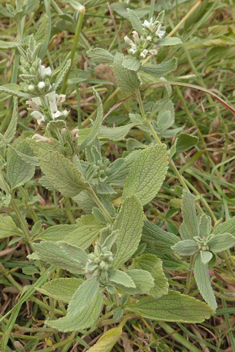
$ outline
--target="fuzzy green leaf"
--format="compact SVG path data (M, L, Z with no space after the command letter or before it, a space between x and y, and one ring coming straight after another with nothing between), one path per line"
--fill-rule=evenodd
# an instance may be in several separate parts
M98 134L102 123L103 113L103 109L101 100L98 93L97 93L95 89L93 89L93 92L95 96L97 104L97 115L92 127L89 133L85 139L82 143L79 148L80 151L89 146L92 144Z
M212 238L208 243L208 245L211 251L215 253L221 252L235 246L235 238L232 234L226 233L222 233L224 234L219 234Z
M6 216L0 215L0 239L1 239L13 236L22 236L23 234L17 227L14 222L10 216Z
M154 65L146 65L141 67L140 71L144 72L156 78L159 78L164 76L175 70L177 67L177 59L175 58L172 59L161 63L162 64Z
M159 39L161 40L157 41L157 45L162 46L166 46L177 45L182 44L182 42L180 38L174 37L170 37L172 38L167 38Z
M198 227L199 225L199 235L201 238L204 237L208 237L208 236L211 232L211 218L208 216L204 214L202 214L201 216L200 214L199 222Z
M71 301L72 297L77 290L79 286L83 283L83 279L71 278L58 278L50 281L46 283L40 288L35 287L39 292L53 298L63 302L69 303Z
M180 234L183 240L192 239L193 239L194 236L198 236L199 234L199 230L198 221L196 213L196 209L193 196L189 191L185 190L183 191L182 204L183 223L180 227Z
M73 225L63 224L64 225L59 225L51 226L40 234L36 236L35 240L42 240L58 242L59 241L63 241L63 240L67 243L66 238L70 233L76 229L77 229L77 225Z
M40 259L45 261L62 269L68 270L73 273L84 273L84 268L86 264L87 258L87 253L82 249L75 246L70 245L63 242L56 242L47 241L33 244L33 248L35 253L37 254Z
M201 250L200 253L201 260L203 264L205 264L210 263L208 262L212 259L213 255L211 252L205 250Z
M193 240L182 240L184 241L180 241L173 246L171 247L173 251L177 253L178 255L183 256L190 256L194 254L198 251L198 247L197 243Z
M151 274L147 271L140 269L134 269L126 271L126 273L133 281L136 287L135 288L124 286L126 285L120 284L116 284L116 286L124 292L129 294L132 295L139 294L143 294L147 293L153 288L154 284L154 280Z
M45 323L51 327L63 332L74 331L80 330L81 329L85 329L91 326L98 318L100 314L102 308L103 302L103 294L101 291L90 304L90 305L85 308L85 309L81 311L76 315L71 316L69 315L66 316L57 320L48 321Z
M8 179L12 189L13 189L20 186L24 184L32 178L34 174L35 170L35 165L29 163L24 160L17 154L16 154L14 150L10 149L9 148L7 155L7 173ZM16 148L15 148L18 152L30 157L34 157L34 153L30 147L26 140L22 140L17 144Z
M197 144L198 140L198 137L189 135L190 134L183 133L179 135L176 140L176 151L177 153L181 153L186 151L190 149Z
M53 185L57 190L61 192L64 196L69 197L73 197L78 194L88 186L82 174L75 165L61 154L56 151L49 151L39 150L39 160L40 166L42 170L45 174L47 178Z
M137 72L140 67L141 64L139 60L135 58L127 58L125 59L124 59L123 63L123 67L129 70Z
M168 281L163 271L162 266L162 261L154 255L150 254L144 254L136 258L135 258L132 264L131 268L141 269L149 272L150 273L154 280L154 287L152 287L148 293L153 297L155 298L159 298L163 295L167 294L168 290Z
M108 276L109 280L115 284L120 284L124 286L129 288L130 287L135 288L136 286L134 282L128 274L128 273L115 269L111 270L110 269L108 273L110 275Z
M136 13L132 10L130 10L129 8L127 9L128 13L129 19L132 25L133 29L139 33L140 34L142 33L143 27L141 22L139 18Z
M92 277L82 283L74 294L71 301L70 301L67 312L67 316L74 316L76 315L90 305L97 295L99 288L99 278L97 277Z
M9 95L10 96L15 96L20 98L29 99L30 97L30 95L26 93L20 91L21 87L15 84L16 85L10 84L12 85L8 84L10 85L0 86L0 92L3 92Z
M124 67L123 68L124 55L120 53L117 53L114 59L113 68L115 79L117 83L118 86L124 91L129 92L138 89L138 88L140 84L137 75L134 71L129 70Z
M235 235L235 216L230 219L224 222L217 226L213 232L216 235L225 233L229 233L233 235Z
M87 55L91 57L92 59L97 65L102 64L112 66L114 60L114 56L106 50L101 48L94 48L87 51Z
M105 332L101 337L89 350L89 352L110 352L115 344L121 336L122 332L122 328L120 327L116 327L118 328L113 328Z
M165 178L168 167L168 156L167 152L166 145L155 145L142 151L138 157L134 162L128 175L123 192L123 199L130 195L135 194L140 201L142 205L149 203L156 195L161 187L163 182Z
M146 318L151 319L162 321L180 322L191 323L197 323L202 322L206 319L210 317L214 312L209 306L202 302L192 297L174 291L170 291L167 295L162 296L159 300L152 297L146 297L142 298L135 304L131 305L127 307L130 311L135 313Z
M86 1L85 5L86 9L88 9L94 7L99 6L107 1L105 0L90 0Z
M116 242L116 252L113 263L114 267L119 267L129 259L134 253L138 247L141 236L142 229L143 225L143 217L144 215L142 207L139 201L134 194L131 196L126 198L122 205L119 213L117 217L113 226L113 230L119 230L118 236Z
M5 130L4 136L5 140L9 143L11 142L15 135L16 131L18 116L18 100L15 96L14 99L14 104L12 116L9 124L6 131ZM0 148L6 145L5 144L3 141L0 141Z
M202 263L200 254L197 254L195 261L194 268L194 274L197 285L200 292L205 301L207 302L209 306L211 306L213 310L217 310L217 305L214 293L212 288L208 271L208 264L204 264Z
M113 141L118 141L123 140L132 128L136 126L136 123L132 123L123 126L111 128L105 126L101 126L100 133L103 137Z
M59 86L62 82L66 75L69 69L71 64L71 60L69 59L61 69L59 73L57 74L56 79L56 80L53 86L53 90L57 90Z

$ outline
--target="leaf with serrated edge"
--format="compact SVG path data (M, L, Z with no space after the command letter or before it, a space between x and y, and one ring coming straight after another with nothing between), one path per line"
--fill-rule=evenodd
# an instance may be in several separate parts
M135 258L131 266L131 268L133 268L145 270L149 272L152 276L154 280L154 287L150 289L149 293L152 297L156 298L160 298L163 294L164 295L168 293L168 281L163 271L162 266L162 261L154 255L150 254L144 254L136 258Z
M171 233L167 232L163 230L158 226L154 224L147 221L145 221L144 224L143 231L141 239L142 242L147 244L147 248L150 249L150 252L160 257L161 256L165 254L169 254L173 253L172 249L171 248L174 244L180 241L179 237Z
M185 240L189 239L193 239L194 236L198 236L199 232L198 221L196 213L196 209L193 196L189 191L185 190L183 192L182 202L182 206L183 222L180 227L180 234L182 239Z
M29 163L23 160L22 159L19 155L14 152L13 150L9 149L7 155L7 175L12 189L13 189L20 186L24 184L32 178L34 174L35 170L35 165ZM17 144L16 149L20 152L28 156L33 157L34 153L30 147L26 140L23 140Z
M154 77L155 78L159 78L164 76L168 74L177 68L177 59L175 58L172 59L157 65L146 65L141 67L140 71L141 71Z
M115 344L121 336L122 332L122 329L119 325L119 327L111 329L105 332L101 337L89 350L89 352L110 352Z
M201 260L200 254L197 254L195 261L194 268L194 276L199 290L202 296L209 306L211 306L213 310L217 310L217 305L214 293L212 288L208 271L208 264L203 264Z
M84 265L87 259L87 253L83 249L61 242L56 242L46 241L42 242L33 244L33 248L35 252L40 258L40 259L45 261L51 264L74 273L84 273Z
M125 60L124 58L123 64L122 64L124 68L137 72L140 67L141 64L139 60L135 58L126 58Z
M102 64L111 66L112 65L114 60L114 56L106 50L101 48L94 48L87 51L87 55L91 57L97 65Z
M119 141L124 139L131 129L137 125L136 123L132 123L130 124L118 127L113 128L105 127L107 126L102 126L100 130L100 133L103 137L113 141Z
M53 86L53 90L56 91L58 87L62 82L65 77L65 76L69 69L71 64L71 60L69 59L61 69L56 78L56 80Z
M136 286L134 282L128 274L122 271L115 269L108 271L108 276L109 280L115 284L121 284L126 287L130 287L135 288Z
M98 318L100 314L102 308L103 302L103 294L101 291L91 303L90 305L86 307L83 311L81 311L76 315L72 316L68 315L63 318L57 319L59 320L46 321L45 323L51 327L63 332L76 331L78 330L87 328L91 326Z
M115 56L113 66L113 70L115 78L117 84L123 91L128 92L138 89L138 88L140 84L136 72L127 69L122 65L124 60L124 55L118 52Z
M178 255L183 256L190 256L194 254L199 250L196 241L192 240L184 240L177 243L173 246L171 247L173 251L177 253Z
M196 323L202 322L210 317L214 312L207 304L187 295L184 295L178 292L173 291L169 291L167 295L162 296L159 300L152 297L145 297L139 300L136 304L130 305L125 308L134 313L149 319L154 319L154 320L175 322Z
M123 192L123 199L130 195L135 194L140 201L142 205L149 203L156 195L161 187L163 182L165 178L168 167L168 157L167 152L166 145L155 145L142 151L133 164L127 177Z
M120 230L116 242L116 246L117 248L113 263L114 267L119 267L129 259L134 253L138 247L139 241L140 241L143 224L143 217L144 215L142 207L139 201L134 194L131 196L126 198L122 205L119 213L115 221L113 226L113 230Z
M34 238L37 240L42 240L58 242L59 241L66 241L66 236L68 235L77 228L77 225L73 225L63 224L64 225L59 225L51 226L40 234L39 234Z
M222 233L224 234L217 235L211 239L208 243L208 245L211 251L215 253L221 252L235 246L235 238L232 234L228 233Z
M141 22L139 18L136 13L132 10L130 10L129 8L127 9L128 13L129 19L131 23L134 30L136 31L140 34L142 33L143 27Z
M99 132L102 123L103 115L103 109L101 100L99 96L99 95L95 89L93 89L93 92L96 99L97 105L97 115L92 127L89 133L85 139L82 143L79 148L80 151L92 144L96 137Z
M85 180L82 174L72 162L67 159L61 154L56 151L47 151L39 150L39 158L40 166L42 170L45 174L47 178L53 185L53 186L65 196L68 197L73 197L80 193L83 190L89 186L85 181Z
M213 232L215 235L219 235L225 233L229 233L233 235L235 235L235 216L230 219L224 222L217 226Z
M189 135L190 134L183 133L179 135L176 140L176 151L177 153L181 153L190 149L195 145L196 145L198 141L198 137Z
M137 288L127 287L122 284L116 284L116 286L124 292L129 294L131 295L148 293L154 285L154 280L152 276L148 271L140 269L134 269L130 270L127 270L126 273L133 281L136 287Z
M1 239L13 236L22 236L23 234L17 227L14 222L10 216L6 216L0 215L0 237Z
M69 303L71 301L72 297L77 290L79 286L83 283L83 279L73 278L56 278L46 283L40 288L36 288L36 290L43 294L48 295L48 296L63 302Z
M99 288L99 278L97 277L92 277L82 283L74 294L70 302L68 307L67 314L69 316L74 316L76 315L90 305L91 303L95 298L98 292Z

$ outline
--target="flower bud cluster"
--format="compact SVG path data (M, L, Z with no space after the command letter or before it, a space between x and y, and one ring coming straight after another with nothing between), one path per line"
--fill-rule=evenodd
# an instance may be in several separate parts
M114 259L111 251L107 250L107 248L101 246L97 243L95 246L94 252L90 253L88 256L88 260L86 266L86 272L90 274L92 274L99 277L100 279L101 284L105 285L108 281L108 271L112 265Z
M210 234L209 236L202 236L204 237L195 236L194 239L197 243L199 250L205 251L209 251L210 249L209 244L210 240L214 237L214 234Z
M158 55L158 47L157 42L162 39L165 34L165 28L162 23L157 20L153 20L151 17L150 21L145 20L142 24L142 30L140 34L135 31L132 32L133 36L133 41L127 36L124 37L124 41L132 47L128 51L129 53L140 59L145 59L149 55Z

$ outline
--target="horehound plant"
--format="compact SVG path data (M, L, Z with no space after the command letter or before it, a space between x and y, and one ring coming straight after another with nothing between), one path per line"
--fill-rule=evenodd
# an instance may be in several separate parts
M27 257L35 261L35 266L46 280L45 269L49 262L51 271L58 267L71 273L70 278L55 278L35 288L40 292L60 302L69 303L65 317L45 320L46 324L62 332L83 330L120 322L119 327L110 330L100 339L95 348L99 347L106 338L112 340L104 351L109 351L121 335L123 324L134 314L157 321L202 322L215 312L217 305L207 270L216 262L216 253L227 250L235 244L234 232L235 218L231 219L212 228L211 219L204 211L191 193L184 179L179 173L174 163L174 155L189 149L197 143L197 137L182 133L182 127L173 128L175 121L174 107L170 98L171 87L165 76L176 69L177 62L175 58L157 64L157 56L162 46L180 45L179 38L165 37L164 11L155 18L141 22L134 11L128 10L129 19L133 27L133 40L126 35L123 40L130 46L127 56L120 52L112 53L100 48L90 49L87 54L95 65L102 63L112 67L116 82L121 91L135 94L140 109L129 114L129 123L120 127L109 127L102 125L103 115L102 103L97 90L93 90L97 105L97 113L91 127L80 131L76 129L70 131L65 120L69 113L59 107L66 99L65 95L57 94L72 64L68 59L55 74L50 67L45 67L38 55L40 46L31 35L25 43L17 46L21 56L21 85L14 89L2 87L2 91L27 100L28 109L40 128L33 136L23 135L14 140L17 121L18 104L16 99L11 123L1 138L1 198L3 206L12 206L21 224L20 231L10 216L0 216L1 238L14 236L28 243L34 252ZM19 189L24 193L23 186L34 176L35 166L40 166L43 175L38 182L49 191L58 192L66 199L71 198L86 213L74 221L68 206L67 211L72 223L50 226L44 232L32 209L32 217L35 222L31 232L14 199L14 190ZM182 239L150 222L144 214L144 206L150 203L160 190L169 169L179 181L178 192L182 197L183 221L179 231ZM207 304L187 295L170 289L164 269L186 267L188 272L186 289L190 288L193 271L198 288ZM122 157L112 162L102 153L101 145L108 142L123 141L130 131L135 128L141 130L147 137L145 144L130 137L126 142L126 150ZM146 108L142 101L140 87L153 82L165 85L166 95ZM162 140L176 136L173 146L168 150ZM185 261L181 261L179 256L191 256L190 267ZM34 292L29 290L23 297L28 297ZM208 204L204 201L205 208L212 214ZM84 10L83 5L77 5L82 14ZM113 205L121 198L121 205Z

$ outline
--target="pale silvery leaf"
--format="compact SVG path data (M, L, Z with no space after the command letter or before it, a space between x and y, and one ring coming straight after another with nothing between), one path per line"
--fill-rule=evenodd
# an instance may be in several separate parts
M135 288L136 286L134 282L128 274L128 273L115 269L108 271L108 277L111 282L115 284L120 284L126 287L130 287Z
M73 273L84 273L85 265L88 258L86 253L83 249L61 242L56 242L46 241L42 242L33 244L33 249L40 259L45 261L62 269L68 270Z
M210 240L209 240L208 244L207 244L212 252L216 253L221 252L235 246L235 236L229 233L222 233L224 234L219 234L215 236Z
M102 64L111 66L112 65L114 60L114 56L106 50L101 48L94 48L87 51L87 55L91 57L92 59L97 65Z
M150 296L141 298L136 304L130 305L125 308L138 315L146 318L151 319L162 321L197 323L202 322L210 317L214 312L210 307L203 302L199 301L192 297L174 291L170 291L167 295L162 296L160 299L156 299Z
M53 90L56 91L59 86L62 82L65 77L65 76L69 69L71 64L71 60L69 59L61 69L58 74L57 74L55 83L53 85Z
M198 253L195 260L194 269L194 276L199 290L203 298L214 311L217 309L217 305L214 293L212 288L208 271L208 264L204 264L202 263L200 254Z
M210 263L208 262L212 259L213 255L211 252L203 250L201 250L200 253L202 263L205 264Z
M182 202L182 206L183 222L179 229L180 233L181 236L183 240L192 239L193 239L194 236L198 236L199 234L198 219L197 219L195 203L194 202L194 197L189 191L185 190L183 192Z
M215 228L213 232L216 235L227 233L231 233L229 234L235 235L235 216L230 219L222 223Z
M7 175L12 189L13 189L20 186L24 184L32 178L34 174L35 170L35 165L29 163L24 160L17 154L16 154L14 150L10 149L9 148L7 155ZM17 144L16 148L15 148L18 152L30 157L34 157L34 153L30 147L26 140L23 140Z
M199 220L199 235L201 238L204 237L208 237L208 236L211 232L211 227L212 229L211 222L211 218L208 216L204 214L201 214Z
M132 128L136 126L136 123L132 123L123 126L111 128L105 126L101 126L100 131L100 133L103 137L113 141L118 141L123 140Z
M102 123L103 113L103 109L101 100L97 92L93 87L93 92L96 99L97 105L97 113L96 118L91 129L89 133L85 139L82 143L79 148L80 151L89 146L93 143L96 138L98 134Z
M53 185L57 190L61 192L64 196L69 197L74 197L83 190L88 187L88 185L85 180L82 174L78 169L71 161L67 159L61 154L56 151L48 151L40 150L38 154L39 154L39 160L40 166L42 170L45 174L47 178Z
M72 297L77 290L79 286L83 283L83 279L73 278L56 278L46 283L40 288L35 287L39 292L60 301L68 303L71 301Z
M131 270L132 268L141 269L147 271L150 273L154 280L154 286L149 290L148 294L155 298L160 298L162 295L167 294L168 290L168 281L163 271L162 266L162 261L154 255L150 254L144 254L136 258L135 258L131 266Z
M116 240L118 235L118 230L115 231L114 231L108 236L107 236L103 242L102 244L101 237L100 235L100 243L104 249L104 247L106 247L108 251L109 249L111 252L112 247ZM109 228L104 229L107 231L106 234L109 230Z
M89 352L110 352L115 344L119 339L121 336L122 332L122 328L120 325L119 327L113 328L105 332L101 337L89 350Z
M10 216L6 216L0 215L0 239L2 239L13 236L22 236L23 234L17 227L14 222Z
M78 288L74 294L68 306L67 315L68 316L74 316L76 315L90 305L97 295L99 288L99 278L97 277L93 277L83 282Z
M130 270L127 270L126 273L133 281L136 287L134 288L125 286L123 283L117 284L115 285L124 292L129 294L131 295L148 293L154 285L154 280L151 274L147 271L140 269L134 269Z
M139 60L133 57L134 58L128 58L124 59L123 63L123 67L125 68L136 72L139 69L141 64Z
M113 66L113 70L115 78L116 81L118 86L124 91L130 92L131 91L138 89L140 84L136 73L123 67L124 55L118 52L115 56Z
M59 320L46 321L46 324L53 328L57 329L57 330L65 332L78 330L87 328L91 326L98 318L100 314L102 308L103 302L103 294L101 291L90 304L89 306L88 306L77 314L72 316L68 315L63 318L57 319Z
M53 242L63 241L63 240L67 242L66 240L66 236L70 234L71 232L77 228L77 225L73 225L63 224L64 225L59 225L51 226L41 233L36 236L35 239L38 240L55 241Z
M180 255L181 256L190 256L194 254L198 251L198 247L197 243L193 240L182 240L184 241L180 241L173 246L171 247L173 251Z
M157 45L163 46L167 46L176 45L182 44L182 43L181 39L180 39L176 37L173 37L169 38L164 38L157 41Z
M133 11L128 8L127 10L128 12L129 19L132 25L133 29L139 33L140 35L142 32L143 27L141 22L139 18L136 13L136 12Z
M143 217L144 215L142 207L139 201L134 194L131 196L126 198L122 205L119 213L115 221L113 226L113 230L119 230L116 242L116 252L113 263L114 267L119 267L129 259L134 253L138 247L141 236L143 224Z
M158 226L150 222L146 221L144 223L143 231L141 239L141 241L147 245L147 249L152 253L161 258L161 256L165 254L169 254L173 253L171 247L175 244L180 241L179 237L171 233L167 232L163 230Z
M146 65L141 67L140 72L143 72L155 78L159 78L165 76L177 68L177 59L175 58L172 59L157 65Z
M125 185L123 192L123 199L130 195L135 194L140 201L142 205L149 203L156 195L161 187L163 182L165 178L168 167L168 156L167 152L166 145L162 144L163 145L155 145L145 150L143 150L134 162L129 172Z

